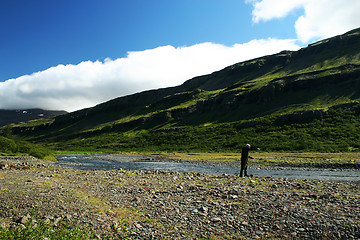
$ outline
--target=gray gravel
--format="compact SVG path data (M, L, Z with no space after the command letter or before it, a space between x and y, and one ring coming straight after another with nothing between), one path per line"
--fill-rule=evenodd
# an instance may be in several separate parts
M123 170L101 171L86 171L64 168L30 157L0 157L0 227L10 227L23 224L30 219L36 222L44 221L55 225L62 221L72 222L92 228L100 239L113 233L114 228L119 236L134 239L198 239L202 238L247 239L360 239L360 187L358 183L283 179L275 178L242 178L226 175L219 176L194 173L180 173L161 171L127 171Z

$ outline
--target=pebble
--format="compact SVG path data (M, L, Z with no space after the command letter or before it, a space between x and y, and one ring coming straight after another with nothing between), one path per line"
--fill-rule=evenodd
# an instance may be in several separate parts
M288 239L359 239L360 219L358 212L360 187L358 183L283 179L279 178L239 178L228 175L215 176L197 173L174 173L166 171L144 171L122 170L100 171L83 171L64 168L47 164L43 165L32 158L27 164L17 164L21 166L37 166L40 170L30 171L26 168L12 169L12 163L8 163L9 169L0 180L1 191L6 188L6 194L0 194L0 225L6 227L25 225L31 218L30 214L36 205L36 215L41 221L57 225L62 221L78 223L83 226L87 226L97 232L99 238L105 238L113 233L112 229L117 229L120 238L141 239L177 239L222 238L230 236L247 239L283 238ZM13 223L13 219L20 220ZM24 158L19 162L25 162Z
M215 222L221 222L222 221L221 218L217 217L214 218L210 221Z
M18 221L19 223L24 225L29 221L31 220L31 216L28 214L25 216L21 217Z

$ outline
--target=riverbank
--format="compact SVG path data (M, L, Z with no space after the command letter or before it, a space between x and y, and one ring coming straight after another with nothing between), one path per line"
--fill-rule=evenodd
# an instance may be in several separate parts
M304 168L351 169L360 169L360 153L356 152L352 153L290 153L275 153L263 152L251 152L250 156L254 157L250 161L251 164L256 165L276 167L293 167L297 168L300 167ZM167 158L182 161L200 162L229 163L239 162L241 153L175 153L166 155Z
M295 180L276 178L241 178L230 175L211 175L196 173L156 171L113 170L109 171L87 171L65 168L30 157L0 157L0 227L8 227L20 226L30 218L37 222L46 222L57 224L62 221L76 224L93 229L98 237L104 237L112 235L114 228L119 236L124 237L128 236L132 239L191 239L195 238L236 239L270 239L274 238L293 239L311 238L316 239L360 239L360 185L355 183L323 181Z
M219 175L225 174L234 175L239 175L240 169L240 165L239 161L217 161L173 159L160 155L137 155L115 154L91 154L73 155L60 155L56 164L61 166L83 170L113 170L117 169L132 170L149 170L151 171L158 170L178 172L197 172L206 174ZM248 174L260 177L271 177L297 179L319 180L348 181L360 183L360 171L353 166L330 168L325 168L325 166L317 167L312 165L303 167L302 165L296 167L292 165L287 167L282 166L258 164L253 164L253 161L250 161Z

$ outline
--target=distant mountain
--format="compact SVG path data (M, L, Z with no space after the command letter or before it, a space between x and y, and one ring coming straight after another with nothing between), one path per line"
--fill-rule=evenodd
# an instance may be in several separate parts
M38 109L34 109L12 110L1 110L0 108L0 126L2 126L14 123L27 122L27 121L41 119L46 118L50 118L65 114L68 112L64 111L53 111Z
M144 150L203 150L210 151L236 150L241 145L249 141L265 146L270 150L286 150L290 148L300 150L359 149L357 133L351 133L359 123L358 116L360 109L360 28L344 34L317 42L297 51L284 51L277 54L262 57L235 64L212 74L196 77L179 86L148 91L114 99L94 107L59 116L46 123L40 123L36 126L23 124L14 128L15 133L28 136L37 141L53 142L55 148L94 149L107 149L118 151L135 149ZM336 138L330 130L340 135Z

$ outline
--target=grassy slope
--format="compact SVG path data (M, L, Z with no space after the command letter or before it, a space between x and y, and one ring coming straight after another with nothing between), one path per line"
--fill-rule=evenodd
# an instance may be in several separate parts
M140 151L144 150L155 151L237 151L246 141L260 146L269 151L351 151L359 149L359 135L356 130L360 125L359 117L360 83L360 54L359 43L360 30L341 36L319 42L296 52L285 52L236 64L218 72L192 79L177 87L144 92L116 99L92 108L61 116L47 123L34 122L20 125L15 131L33 141L42 142L57 150L106 151Z

